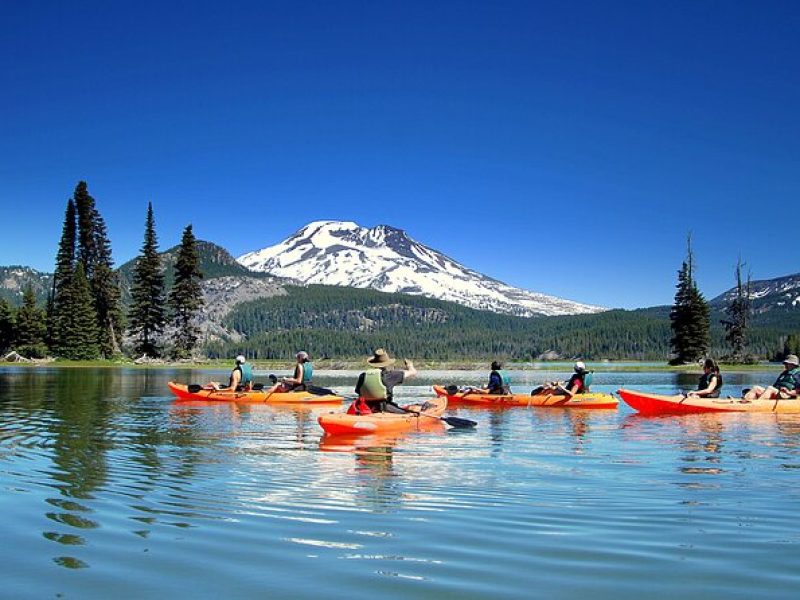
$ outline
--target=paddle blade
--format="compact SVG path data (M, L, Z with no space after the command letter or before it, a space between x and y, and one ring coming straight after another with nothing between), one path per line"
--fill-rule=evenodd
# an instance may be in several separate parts
M477 422L471 420L454 417L441 417L441 419L451 426L455 428L473 428L477 426Z
M202 386L198 384L189 384L187 388L190 393L197 393L203 389L203 386Z
M328 395L337 395L334 391L328 388L321 387L314 385L307 385L306 387L308 392L312 394L321 396Z

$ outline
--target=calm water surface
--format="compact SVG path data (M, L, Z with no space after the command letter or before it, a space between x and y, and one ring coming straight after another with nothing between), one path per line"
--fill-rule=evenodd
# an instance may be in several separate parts
M696 415L644 419L623 406L617 411L453 408L447 412L479 422L476 431L447 430L436 421L423 431L392 438L325 439L315 417L325 409L297 410L267 406L175 402L166 391L167 380L205 382L209 372L1 368L0 373L0 508L3 513L0 598L157 598L175 594L200 598L675 598L796 598L800 587L800 417L768 415ZM597 373L594 388L610 392L621 386L664 392L693 387L697 377L663 373ZM478 383L485 372L428 372L398 393L400 401L429 398L431 383ZM776 370L725 375L729 394L746 384L772 382ZM515 374L516 391L525 391L557 374L540 371ZM324 374L316 382L350 393L355 373Z

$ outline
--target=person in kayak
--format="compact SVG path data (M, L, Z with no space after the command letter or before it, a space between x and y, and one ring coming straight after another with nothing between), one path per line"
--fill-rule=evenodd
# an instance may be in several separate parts
M395 362L383 348L378 348L366 362L374 368L360 374L355 389L358 398L351 407L356 414L371 412L387 412L405 414L405 410L393 402L393 391L394 387L403 383L408 379L415 377L417 372L411 360L404 360L405 369L389 369Z
M210 389L218 390L245 391L251 391L253 382L252 379L252 366L246 362L246 358L242 355L238 355L235 359L235 366L231 372L227 386L223 386L218 382L209 382Z
M766 388L759 386L755 386L744 395L744 399L748 400L761 399L785 399L798 398L800 391L800 361L797 355L790 354L785 357L783 363L784 369L778 377L774 384Z
M491 362L491 370L487 387L485 388L470 388L467 393L477 393L497 395L507 395L512 393L510 386L510 378L507 373L502 369L503 365L498 361Z
M694 390L687 393L687 397L696 397L719 398L723 382L719 367L713 359L708 358L704 361L703 370L704 372L699 381L697 390Z
M299 351L296 355L296 365L292 376L282 378L278 383L268 390L268 393L276 392L306 391L307 387L310 383L313 375L313 367L308 353L304 351Z
M577 394L585 393L589 391L591 372L587 371L585 364L581 361L577 361L574 365L574 373L567 382L554 381L545 386L540 386L532 391L530 395L538 395L543 393L547 393L555 395L566 395L571 397Z

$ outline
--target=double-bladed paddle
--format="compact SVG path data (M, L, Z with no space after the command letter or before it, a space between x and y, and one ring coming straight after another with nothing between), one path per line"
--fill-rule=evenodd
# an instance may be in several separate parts
M473 428L477 426L477 422L471 420L454 417L441 417L427 414L423 412L411 410L405 407L401 407L404 412L408 413L440 420L455 428L463 429L468 428Z

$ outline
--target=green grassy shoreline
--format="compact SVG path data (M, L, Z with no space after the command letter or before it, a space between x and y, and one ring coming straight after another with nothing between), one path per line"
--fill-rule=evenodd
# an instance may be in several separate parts
M4 367L39 368L43 367L64 368L186 369L199 370L225 370L232 368L232 360L210 360L199 362L171 361L137 364L130 360L59 361L22 363L0 363ZM702 372L701 364L673 366L663 363L624 361L619 363L611 362L596 362L587 361L587 367L596 372L653 372L698 373ZM466 360L462 361L415 361L415 365L418 370L457 370L472 371L489 370L488 361ZM555 361L553 362L534 362L506 363L505 368L509 370L536 371L571 371L573 362L569 361ZM314 361L315 370L357 370L366 367L365 361L354 359L324 360ZM279 360L257 360L252 363L255 370L262 371L289 371L293 366L294 362ZM763 362L756 364L721 364L722 371L756 371L780 368L780 364Z

